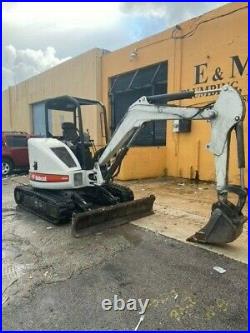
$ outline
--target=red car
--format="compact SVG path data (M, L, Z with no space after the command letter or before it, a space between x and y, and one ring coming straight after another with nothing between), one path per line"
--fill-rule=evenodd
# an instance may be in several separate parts
M29 170L28 149L27 142L30 135L24 132L3 132L2 135L2 177L11 174L13 170L20 169L24 169Z

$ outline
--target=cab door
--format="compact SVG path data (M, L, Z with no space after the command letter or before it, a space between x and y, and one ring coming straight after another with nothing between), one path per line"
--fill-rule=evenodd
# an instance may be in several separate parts
M33 134L39 136L45 137L46 135L45 115L45 104L44 102L40 102L32 105L32 114L33 130ZM52 123L52 115L51 110L48 110L49 132L50 131L51 133Z

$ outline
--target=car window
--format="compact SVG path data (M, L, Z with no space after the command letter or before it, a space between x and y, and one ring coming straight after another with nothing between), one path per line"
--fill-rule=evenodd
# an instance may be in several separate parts
M10 147L27 147L27 137L25 136L7 136L6 139L7 145Z

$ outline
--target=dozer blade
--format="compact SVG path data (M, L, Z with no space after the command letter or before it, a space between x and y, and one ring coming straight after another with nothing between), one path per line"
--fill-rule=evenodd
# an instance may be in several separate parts
M73 236L78 238L87 234L90 232L94 232L101 231L107 228L124 224L137 219L153 214L153 204L155 200L155 196L149 195L151 196L140 199L117 204L111 206L103 207L81 213L73 214L72 219L72 223L71 232Z
M213 206L211 216L206 226L192 236L187 239L187 241L198 243L209 244L224 244L232 242L240 236L243 230L243 225L247 219L232 203L228 202L226 203L215 203Z

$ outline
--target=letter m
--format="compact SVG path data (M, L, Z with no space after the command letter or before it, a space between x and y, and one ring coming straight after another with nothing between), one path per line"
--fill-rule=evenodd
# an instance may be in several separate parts
M242 76L244 72L248 62L248 57L246 60L243 66L243 64L242 64L240 59L239 56L233 56L232 58L231 56L232 62L232 67L231 78L234 78L235 76L235 69L237 69L238 73Z

